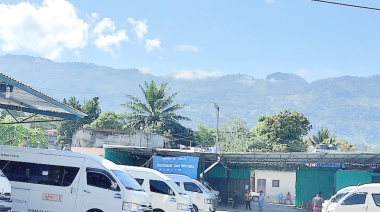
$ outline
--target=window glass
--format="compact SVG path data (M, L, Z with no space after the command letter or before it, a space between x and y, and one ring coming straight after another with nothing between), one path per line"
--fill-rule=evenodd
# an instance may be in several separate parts
M279 187L279 180L272 180L272 187Z
M70 167L51 165L40 164L36 164L34 173L35 175L34 179L37 184L51 185L60 186L67 186L71 185L75 178L79 170L79 168L75 167Z
M87 184L91 186L97 187L105 189L111 189L112 182L109 177L104 174L99 172L87 171Z
M135 178L135 179L141 186L143 184L144 180L145 179Z
M380 206L380 194L372 194L373 199L376 205L379 206Z
M67 186L71 185L80 169L76 167L59 166L55 165L40 164L21 162L12 161L8 161L0 160L0 166L9 181L25 182L39 184L61 186Z
M130 190L143 191L143 190L140 184L132 177L127 173L125 171L113 170L112 171L121 182L126 189ZM113 178L110 178L114 181L116 181L112 179Z
M184 182L184 189L187 191L195 192L199 193L203 193L201 189L195 184L191 182Z
M342 194L337 194L333 199L332 197L331 202L338 202L348 193L340 193Z
M150 182L150 188L151 192L160 193L162 194L171 195L170 192L171 189L170 188L165 182L161 181L153 180L148 181Z
M174 182L179 186L180 186L180 182Z
M36 164L30 163L21 162L9 161L4 161L2 160L0 165L5 175L10 181L25 182L31 182L33 178L33 174L34 166Z
M353 194L353 195L348 197L344 202L345 205L349 205L364 204L366 199L366 194Z

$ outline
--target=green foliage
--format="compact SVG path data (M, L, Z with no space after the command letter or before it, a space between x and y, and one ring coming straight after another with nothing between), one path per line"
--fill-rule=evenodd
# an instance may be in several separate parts
M357 149L356 147L346 141L342 140L340 140L336 142L335 145L337 146L337 150L340 151L356 151Z
M186 105L182 104L178 104L172 105L174 99L178 92L168 95L169 88L167 88L167 83L162 83L157 86L152 80L149 85L146 81L144 87L139 85L144 97L144 101L141 100L131 95L126 95L131 101L121 104L132 112L124 114L123 118L128 127L138 130L142 129L146 133L155 133L165 135L171 135L176 138L178 143L185 144L189 143L191 136L189 130L182 126L178 121L185 120L190 120L189 118L175 114L175 112L181 109Z
M13 120L4 116L0 116L0 144L3 145L20 146L38 148L48 148L48 142L44 135L43 129L33 128L28 128L21 124L1 124L4 123L9 123Z
M117 116L115 112L111 111L106 111L106 112L102 114L101 113L99 117L90 124L84 126L87 128L87 127L91 129L105 129L122 130L123 126L123 125L120 121L119 117Z
M301 113L296 112L295 110L292 114L289 110L285 110L280 112L276 115L270 117L266 117L260 116L258 124L253 128L251 132L258 136L264 137L265 141L272 146L272 150L279 151L287 151L291 152L306 151L307 146L302 137L306 135L310 129L310 124L308 118Z
M215 142L216 136L215 138L216 133L215 130L201 124L199 124L198 127L198 131L195 131L195 141L196 145L201 146L201 145L207 147L215 146Z
M99 116L101 112L99 104L99 99L98 97L94 97L94 98L90 100L86 100L85 99L83 107L80 103L76 98L77 97L70 97L69 101L65 99L64 98L63 103L68 105L74 108L87 114L89 116L75 121L67 121L61 122L57 129L58 138L58 142L60 143L71 144L73 135L76 130L86 124L89 124L99 117Z

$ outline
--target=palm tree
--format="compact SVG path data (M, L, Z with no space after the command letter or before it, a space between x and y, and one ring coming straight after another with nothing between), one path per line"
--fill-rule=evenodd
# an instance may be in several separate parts
M183 108L186 104L177 104L170 106L173 102L174 98L178 93L178 91L170 95L168 94L169 88L167 88L167 83L162 83L156 87L153 79L149 85L146 81L144 87L140 86L142 92L143 92L145 103L138 98L131 95L127 95L128 98L132 100L121 105L133 111L124 115L126 123L130 127L134 129L141 129L145 132L149 133L170 134L173 132L177 132L186 129L181 124L180 126L179 121L184 120L190 120L189 118L182 116L176 114L175 112Z
M322 126L321 130L319 130L317 135L313 135L312 139L314 147L315 146L319 144L323 143L328 139L330 138L330 134L329 129L324 129Z

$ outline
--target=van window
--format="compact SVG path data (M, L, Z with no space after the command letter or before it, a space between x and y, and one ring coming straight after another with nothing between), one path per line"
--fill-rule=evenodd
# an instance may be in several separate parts
M135 178L135 179L141 186L143 184L144 180L144 179L139 178Z
M110 179L106 174L99 172L91 171L87 170L87 183L88 185L100 188L107 189L111 189L112 183L112 182L116 182L115 181Z
M179 186L180 186L180 182L174 182Z
M171 189L165 182L156 180L151 180L149 181L150 185L150 191L152 192L164 194L169 195L176 195L173 193L174 194L170 194L170 191Z
M74 180L79 170L79 168L75 167L70 167L51 165L40 164L36 164L34 173L35 179L37 184L51 185L60 186L70 186Z
M124 171L114 170L112 170L112 171L120 181L124 187L128 190L143 191L143 190L140 184L130 175Z
M380 206L380 194L372 194L373 199L376 205L379 206Z
M70 186L74 180L76 176L79 171L79 168L75 167L60 166L54 165L39 164L22 162L0 160L0 168L2 168L5 175L10 181L23 182L38 184L48 185L63 186Z
M354 195L350 196L345 200L344 199L344 204L347 205L353 205L360 204L364 204L366 199L366 194L352 194Z
M187 191L195 192L199 193L203 193L201 189L194 183L190 182L184 182L184 189Z

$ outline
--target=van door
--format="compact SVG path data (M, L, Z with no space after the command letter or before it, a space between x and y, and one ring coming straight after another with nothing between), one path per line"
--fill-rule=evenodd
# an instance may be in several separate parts
M152 204L153 208L158 208L162 209L166 211L177 211L177 198L176 200L175 194L166 182L159 180L149 180L149 189L150 191Z
M185 191L191 199L193 204L196 205L197 209L199 210L203 210L204 208L204 204L205 202L203 192L201 188L199 186L192 182L183 182L183 186Z
M367 211L368 206L366 202L367 202L368 197L367 193L355 193L346 197L343 201L340 206L339 211L350 212L363 212Z
M101 210L105 212L114 212L121 211L123 206L123 191L117 183L113 176L106 170L101 169L97 168L86 168L85 180L83 180L83 200L86 210L92 209L96 209Z
M61 156L54 155L38 154L38 162L34 168L34 178L31 187L28 204L28 211L45 211L60 212L75 211L78 187L80 176L79 170L83 163L84 159L80 158Z
M374 202L370 201L368 205L367 212L376 212L380 210L380 193L374 193L370 195L369 196L370 200L372 197L373 201Z

